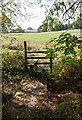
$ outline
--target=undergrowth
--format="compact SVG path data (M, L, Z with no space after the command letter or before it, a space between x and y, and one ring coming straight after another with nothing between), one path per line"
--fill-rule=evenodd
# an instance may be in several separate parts
M48 108L46 107L48 106L43 106L40 108L39 108L36 110L31 109L30 111L27 107L28 106L18 106L18 105L13 103L12 101L13 99L13 95L3 91L3 113L3 119L7 118L7 119L11 118L12 119L22 119L35 120L35 119L44 120L48 119L55 120L61 120L59 119L68 120L82 120L82 60L81 56L80 59L74 59L74 57L76 53L70 49L71 54L73 54L73 57L68 59L63 59L65 60L63 62L61 61L56 61L58 62L53 65L53 71L52 73L48 72L46 72L48 96L48 100L51 99L51 95L53 100L55 96L56 100L57 98L56 108L54 111ZM24 53L19 50L18 50L11 52L10 52L6 50L2 55L2 63L3 83L7 83L12 82L13 84L13 86L16 82L18 86L20 82L20 81L25 78L28 77L27 70L25 70L24 61ZM69 55L69 52L66 53L66 49L64 49L65 54ZM75 48L74 50L76 50ZM65 56L63 57L65 58ZM19 89L18 87L17 89ZM50 99L49 97L50 95ZM68 49L67 50L68 52Z

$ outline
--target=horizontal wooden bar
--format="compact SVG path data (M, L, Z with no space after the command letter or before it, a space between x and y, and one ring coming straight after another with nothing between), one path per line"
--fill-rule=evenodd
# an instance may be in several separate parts
M27 59L46 59L46 57L42 57L36 56L37 57L34 56L32 57L27 57Z
M50 62L38 62L35 64L50 64ZM31 63L28 62L27 64L31 64ZM33 62L32 64L33 65Z
M50 64L50 62L37 62L37 64Z
M27 51L27 53L45 53L45 51Z

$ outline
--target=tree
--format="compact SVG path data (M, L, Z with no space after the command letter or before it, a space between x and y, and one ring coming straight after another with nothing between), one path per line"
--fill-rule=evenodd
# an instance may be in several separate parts
M29 6L29 7L33 7L33 6L35 3L38 4L42 1L38 0L37 0L30 2L32 1L26 0L21 0L23 1L15 0L2 0L4 1L0 2L0 6L2 14L1 16L0 14L0 19L2 22L1 21L2 27L2 32L8 32L9 29L14 29L12 28L16 26L21 24L18 24L25 19L23 18L29 19L31 17L31 13L27 13L26 11L26 7Z
M26 28L29 30L33 30L33 28L31 27Z
M47 18L48 27L47 31L53 31L53 21L54 21L53 17L49 16Z
M58 21L60 21L60 26L62 26L58 29L70 29L71 28L70 23L71 20L74 21L78 18L76 17L80 17L81 18L82 16L82 11L81 13L82 9L82 6L81 8L82 4L82 0L64 0L66 1L62 0L55 0L51 6L52 7L47 7L47 5L45 5L44 4L44 8L46 6L46 17L45 20L47 21L48 25L47 27L48 31L52 31L53 30L54 20L54 19L58 18ZM80 27L81 25L81 19L80 20ZM57 26L56 24L56 27L59 27L59 25ZM68 20L68 24L67 26L67 22ZM64 22L64 27L63 25Z
M82 6L81 8L82 4L82 0L64 0L66 1L62 0L56 0L48 11L48 16L59 17L57 18L61 20L65 23L67 20L70 25L70 20L75 20L77 16L78 18L78 16L82 17Z
M38 29L39 32L47 32L47 28L48 24L46 22L42 24Z
M9 32L14 33L23 33L25 31L18 25L19 26L15 29L13 29Z
M1 21L2 25L2 31L3 33L7 32L11 29L12 25L12 23L10 19L4 14L6 13L2 13L2 23Z
M80 17L79 21L80 23L80 29L82 29L82 0L64 0L66 1L62 0L55 0L50 8L46 7L48 8L46 14L47 12L46 17L47 19L47 17L50 18L48 17L52 18L52 20L56 18L58 18L58 19L61 23L61 24L60 24L62 28L64 27L64 29L69 29L73 26L69 26L73 24L70 23L70 21L76 21L77 18ZM64 23L64 25L63 27L62 24L63 23ZM67 24L68 21L68 26ZM51 22L53 23L53 21ZM53 24L51 25L53 26ZM49 22L50 24L50 21ZM76 25L77 27L77 24Z
M56 18L50 19L52 18L48 19L50 18L46 19L45 20L42 24L38 29L38 30L43 32L52 31L65 30L68 28L68 25L65 24L65 26L60 20L59 22L58 18Z
M73 27L73 29L80 29L81 25L82 18L78 17L76 21L75 21L71 24Z
M55 18L53 24L54 22L54 28L55 32L57 30L59 30L59 23L57 18Z

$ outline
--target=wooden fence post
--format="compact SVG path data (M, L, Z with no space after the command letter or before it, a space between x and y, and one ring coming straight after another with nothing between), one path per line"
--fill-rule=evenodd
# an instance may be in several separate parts
M53 65L52 60L52 53L51 51L50 60L50 71L52 74L52 63Z
M24 42L24 46L25 58L25 69L27 69L27 44L25 40Z

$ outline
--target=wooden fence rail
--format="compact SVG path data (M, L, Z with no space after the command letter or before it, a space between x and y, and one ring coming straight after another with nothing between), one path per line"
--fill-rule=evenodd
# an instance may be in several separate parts
M42 53L46 54L45 51L27 51L27 43L28 42L24 41L24 45L25 59L25 69L27 69L29 65L28 59L39 59L37 60L42 59L49 59L49 62L36 62L36 64L49 64L50 66L50 71L52 74L52 63L53 65L52 57L52 53L50 57L51 58L47 58L44 56L28 56L28 54L35 53ZM32 62L32 64L33 64L33 63Z

